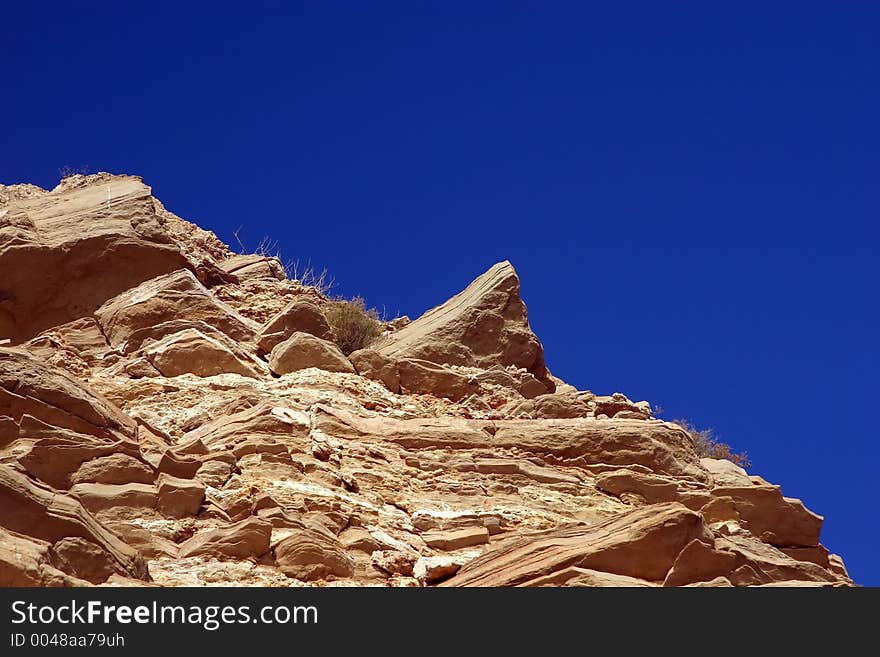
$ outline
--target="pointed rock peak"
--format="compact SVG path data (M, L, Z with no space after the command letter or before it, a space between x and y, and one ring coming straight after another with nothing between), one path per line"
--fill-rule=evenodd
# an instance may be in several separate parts
M497 365L512 365L526 369L552 389L545 364L542 345L529 326L527 310L520 296L520 282L515 270L508 260L496 264L472 282L467 288L444 303L428 311L418 319L381 341L375 349L384 355L393 358L418 358L436 363L487 368Z

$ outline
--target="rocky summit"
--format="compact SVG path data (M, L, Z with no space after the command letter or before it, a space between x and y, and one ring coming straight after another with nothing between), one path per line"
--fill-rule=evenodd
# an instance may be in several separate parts
M516 271L508 261L496 264L452 298L413 320L380 321L288 275L276 257L233 253L217 236L170 213L137 176L71 175L50 191L30 185L0 186L0 585L7 586L638 586L851 586L843 561L820 544L822 518L769 482L726 460L700 458L692 435L679 425L655 418L651 403L576 389L550 374L540 340L531 330ZM379 327L352 350L338 335L359 320ZM340 324L340 307L355 315Z

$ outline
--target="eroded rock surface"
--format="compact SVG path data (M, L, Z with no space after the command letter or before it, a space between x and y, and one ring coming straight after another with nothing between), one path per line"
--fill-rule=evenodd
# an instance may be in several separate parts
M403 317L387 323L381 338L346 357L336 346L324 313L334 300L288 276L276 257L233 253L213 235L169 213L138 177L102 175L69 177L51 192L27 185L0 188L0 346L0 410L0 586L85 586L115 582L171 586L234 585L297 586L835 586L852 584L841 559L819 543L823 518L766 481L725 460L701 459L684 428L655 418L649 402L577 389L548 373L542 344L530 329L517 275L510 262L496 264L459 294L412 322Z

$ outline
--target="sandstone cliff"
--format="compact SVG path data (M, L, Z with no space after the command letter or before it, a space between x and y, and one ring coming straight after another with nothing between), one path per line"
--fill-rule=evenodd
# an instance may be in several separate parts
M766 481L724 460L700 459L686 430L653 417L650 403L576 390L549 374L540 342L531 329L511 263L498 263L452 298L414 321L389 322L375 344L347 355L336 346L326 316L331 300L288 276L275 258L234 254L212 234L169 213L138 177L101 174L69 177L50 192L30 185L0 186L0 483L0 586L150 585L649 586L850 585L842 560L819 544L822 518Z

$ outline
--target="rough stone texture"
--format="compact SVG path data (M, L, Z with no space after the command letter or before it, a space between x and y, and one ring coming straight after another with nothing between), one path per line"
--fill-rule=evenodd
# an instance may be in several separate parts
M431 394L457 401L478 391L478 386L470 381L468 377L449 368L424 360L408 358L398 361L397 366L401 391L407 394Z
M149 465L131 456L121 453L115 453L104 457L100 457L84 462L70 478L71 484L84 483L116 484L131 483L152 484L155 479L155 472Z
M360 376L382 383L390 392L400 393L400 373L396 361L383 355L372 349L361 349L353 352L349 355L349 359Z
M414 322L402 317L386 323L381 341L345 359L327 337L320 309L332 302L319 289L288 279L275 258L233 255L215 236L170 214L136 178L103 175L70 177L53 193L30 186L0 187L0 292L15 287L15 299L0 299L0 328L13 327L16 347L0 346L0 586L164 585L349 586L851 586L843 561L819 543L821 518L765 480L723 460L698 458L689 435L680 426L653 419L650 403L577 389L548 373L540 344L529 328L516 277L508 263L497 264L462 293ZM111 199L110 214L87 204L116 186L133 191ZM266 356L283 376L271 376Z
M355 369L349 361L335 345L308 333L296 332L273 348L269 360L269 366L272 372L281 375L312 367L332 372L355 373Z
M446 551L451 551L471 546L484 544L489 542L489 535L488 530L484 527L475 527L449 531L441 531L429 532L421 535L427 546Z
M662 580L683 548L694 539L711 537L700 516L676 502L633 511L593 527L575 526L554 530L543 535L518 538L503 542L464 566L455 577L444 582L442 586L505 586L522 584L573 566L592 569L652 581Z
M195 329L189 328L165 337L161 340L152 344L144 350L145 357L162 376L173 377L188 373L204 377L217 375L223 373L231 373L253 377L258 376L257 367L235 344L224 344L228 339L224 340L210 337Z
M542 394L530 399L511 403L504 409L508 414L514 417L526 416L532 418L558 419L577 418L587 417L591 411L591 406L576 393L564 393L562 394Z
M191 538L181 545L179 555L182 558L193 556L207 556L219 558L229 558L240 559L260 557L269 551L272 525L264 520L252 517L230 526L206 531Z
M116 565L111 554L97 544L80 537L69 537L56 542L52 547L50 552L52 560L57 568L74 576L88 581L94 584L100 584L116 573Z
M121 346L138 331L161 323L179 319L197 320L214 327L236 341L254 341L258 329L252 322L241 316L232 308L217 299L187 270L181 270L152 279L111 299L95 311L95 317L112 346Z
M88 185L60 185L50 192L40 191L28 196L16 196L0 202L0 259L3 275L0 281L0 339L9 338L13 344L28 340L42 330L89 315L106 300L150 278L188 266L189 262L171 236L154 206L150 188L139 178L130 175L102 179L97 177Z
M679 500L678 486L675 482L663 477L626 470L616 470L599 475L596 479L596 485L598 489L616 496L620 497L628 493L639 495L647 503L667 502Z
M53 544L64 539L79 538L96 545L108 554L115 572L139 579L149 580L148 567L139 553L120 540L99 523L82 505L70 496L64 495L31 481L27 476L0 464L0 521L5 529Z
M311 581L331 577L347 577L352 575L354 571L353 564L336 538L324 531L304 526L290 536L282 540L275 548L275 557L279 568L287 576L305 581Z
M320 308L313 302L305 298L296 298L267 322L260 330L257 343L258 348L265 353L270 353L276 345L288 339L293 333L300 332L308 333L324 340L331 341L333 337L333 332Z
M239 280L255 279L259 280L264 279L285 280L287 277L282 264L278 258L269 256L263 256L256 254L248 254L246 255L235 255L219 263L220 268L226 272L233 275Z
M520 281L511 263L505 261L495 265L476 279L462 292L390 335L374 346L377 351L394 359L415 358L442 364L450 364L488 368L495 364L512 365L527 369L552 390L553 385L548 376L541 344L530 328L526 308L520 297Z
M60 570L52 564L51 543L11 532L0 526L0 587L37 587L41 586L62 587L87 585L91 582L79 579Z
M744 469L727 460L722 459L702 458L700 461L700 465L710 473L712 484L719 487L725 486L744 487L749 487L753 483Z
M818 545L823 518L807 509L800 500L783 497L779 486L765 485L753 485L749 487L717 487L711 492L715 498L705 509L704 514L713 522L725 520L735 520L764 542L783 547L814 546Z
M522 587L543 587L554 586L577 587L621 587L634 588L649 587L653 584L637 578L620 575L584 568L571 567L556 572L550 575L539 577L518 585Z
M118 507L125 507L133 509L152 509L156 507L158 499L158 490L151 484L112 484L80 483L71 487L70 494L77 499L85 508L94 513L105 510Z
M205 485L198 481L181 479L162 473L157 480L157 507L160 512L172 518L181 518L187 516L193 516L197 514L205 497Z

